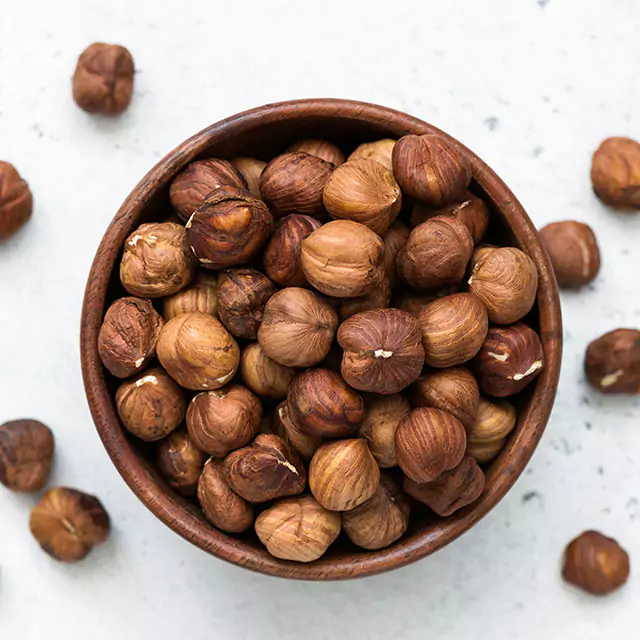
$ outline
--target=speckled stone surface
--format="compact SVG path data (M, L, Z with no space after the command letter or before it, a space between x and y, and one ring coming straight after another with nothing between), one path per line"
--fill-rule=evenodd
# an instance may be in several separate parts
M634 574L624 591L597 601L563 584L558 576L563 545L587 527L616 537L640 563L640 399L598 397L584 384L581 368L585 344L605 331L621 326L640 327L640 217L604 209L591 193L588 175L591 153L605 136L624 135L640 138L639 32L640 6L631 0L497 0L441 2L326 1L315 4L282 0L236 3L67 0L53 3L42 0L3 5L0 26L0 158L12 161L31 184L37 204L32 222L0 250L0 421L29 416L45 421L56 432L58 452L52 481L97 493L111 512L115 528L111 541L78 566L60 566L40 552L28 532L28 512L35 499L0 490L0 638L78 638L138 640L292 638L349 638L580 640L633 637L640 618L640 580ZM603 269L596 283L583 292L564 294L566 353L558 400L549 428L528 470L503 502L471 532L434 557L387 575L342 584L301 584L261 577L209 557L171 533L138 502L111 465L93 427L82 389L78 350L79 316L86 275L99 240L116 209L136 182L161 156L197 130L228 115L269 101L316 96L343 97L377 102L412 113L452 133L483 157L513 189L538 225L571 217L593 225L603 252ZM72 102L70 78L79 52L95 39L128 45L139 67L131 110L119 119L96 118L79 111Z

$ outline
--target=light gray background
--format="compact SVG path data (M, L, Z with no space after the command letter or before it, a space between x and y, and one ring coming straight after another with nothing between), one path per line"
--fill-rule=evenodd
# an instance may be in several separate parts
M603 399L586 388L580 371L584 348L591 339L611 328L640 325L639 268L640 216L625 216L603 208L591 194L588 176L590 155L602 138L612 135L640 136L639 33L640 4L632 0L330 1L273 0L256 2L91 0L5 2L0 8L0 158L12 161L29 181L37 202L32 223L0 250L0 421L27 416L42 419L55 430L58 450L52 483L75 486L100 495L113 517L114 531L111 541L77 566L60 566L39 550L27 531L28 512L35 499L0 491L0 638L186 639L305 638L579 639L636 637L639 620L640 579L635 575L623 591L605 600L594 600L562 584L558 565L565 542L588 527L616 536L640 563L640 430L637 399ZM470 533L432 558L389 574L350 583L309 584L272 580L212 559L171 533L138 502L112 466L96 434L84 398L78 355L79 316L85 280L95 249L112 215L141 176L162 156L192 133L230 114L271 101L322 96L362 99L408 111L456 135L492 165L517 194L538 225L568 217L590 222L599 237L605 263L596 285L579 294L563 294L566 352L559 396L549 428L528 470L504 501ZM119 120L90 117L73 106L69 82L80 50L95 40L123 43L132 51L138 69L133 107Z

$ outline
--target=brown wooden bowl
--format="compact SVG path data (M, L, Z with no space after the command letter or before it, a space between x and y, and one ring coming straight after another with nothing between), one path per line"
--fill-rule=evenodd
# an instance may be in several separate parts
M256 571L277 576L316 580L343 579L370 575L409 564L440 549L472 527L507 493L527 464L545 428L554 402L560 369L562 337L560 304L553 270L530 219L511 191L482 160L449 136L415 117L376 105L343 100L320 99L295 101L263 106L216 123L187 140L157 164L136 187L115 216L98 249L87 283L82 315L81 352L84 381L90 408L100 437L118 471L140 500L159 518L180 535L214 556ZM418 511L405 537L387 549L371 552L336 543L323 558L308 565L282 561L269 555L252 532L239 537L226 535L207 522L197 506L179 495L160 477L149 460L150 447L128 435L118 421L113 398L117 383L102 366L97 351L97 337L106 306L122 292L118 278L118 265L125 239L140 223L170 214L168 191L172 178L188 163L199 156L232 157L243 154L268 160L297 139L314 136L332 139L348 151L361 142L380 138L436 132L455 143L471 162L473 174L472 190L485 198L493 211L494 223L498 221L500 241L522 248L535 261L540 277L537 305L526 320L540 331L547 365L541 374L516 401L520 412L517 426L500 456L488 467L486 491L477 502L446 519L437 519L426 511Z

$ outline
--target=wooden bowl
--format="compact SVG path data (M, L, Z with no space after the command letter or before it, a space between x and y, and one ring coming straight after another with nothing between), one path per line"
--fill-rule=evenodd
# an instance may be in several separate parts
M530 219L510 190L484 162L454 139L415 117L376 105L343 100L318 99L287 102L259 107L214 124L181 144L146 175L123 204L110 225L98 249L87 283L82 315L81 354L86 393L97 430L115 466L135 494L162 521L186 539L212 555L250 569L275 576L315 580L344 579L370 575L409 564L440 549L472 527L507 493L527 464L545 428L554 402L560 368L562 332L560 306L553 270ZM119 423L113 397L117 383L101 365L97 351L97 337L106 306L123 292L118 279L118 267L125 239L140 223L170 214L168 190L173 177L188 163L197 157L230 157L248 155L268 160L300 137L324 137L339 143L347 152L361 142L380 138L436 132L445 136L467 156L473 168L472 190L484 197L493 211L494 223L500 220L500 241L522 248L535 261L540 277L537 305L526 321L540 331L546 362L543 372L516 401L519 409L518 424L502 453L488 468L486 490L477 502L446 519L437 519L426 511L418 511L405 537L389 548L371 552L336 543L322 559L308 565L282 561L269 555L252 532L239 537L226 535L207 522L196 505L180 496L159 476L150 460L150 447L129 436Z

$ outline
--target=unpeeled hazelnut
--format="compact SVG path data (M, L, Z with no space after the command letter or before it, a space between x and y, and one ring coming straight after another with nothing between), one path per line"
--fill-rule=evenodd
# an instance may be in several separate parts
M291 144L285 151L289 153L296 152L303 152L318 157L327 162L331 163L336 167L344 163L345 157L339 147L333 143L326 140L316 139L305 139Z
M390 171L393 170L392 156L396 141L392 139L382 139L377 141L360 144L348 157L349 161L363 158L373 160L379 163Z
M31 216L33 207L33 198L27 182L23 180L13 165L8 162L0 161L0 241L5 240L13 235L26 223Z
M593 157L591 171L591 178L594 190L597 196L605 203L623 210L640 210L640 144L634 140L622 137L614 137L605 140L596 151Z
M218 307L217 296L218 274L204 271L199 271L196 277L189 286L174 294L163 299L163 315L165 320L169 320L181 314L197 312L205 313L216 316Z
M267 398L280 399L286 396L289 386L296 373L295 369L280 364L268 356L259 343L252 343L243 349L241 357L240 370L243 381L256 395Z
M206 457L204 453L196 446L185 429L177 429L169 434L166 438L157 443L156 454L156 461L161 472L171 486L182 494L188 496L194 496L199 478L202 472Z
M477 462L481 464L487 463L494 459L504 447L507 437L516 426L517 416L515 408L509 403L505 401L491 401L481 398L478 405L476 420L467 430L467 453L474 457Z
M315 452L324 441L322 437L306 433L292 420L287 403L285 400L276 407L274 418L275 433L290 443L304 461L308 462L313 456Z
M410 229L404 224L398 221L394 221L389 227L383 237L384 245L384 265L387 276L391 283L395 283L396 277L396 258L398 253L406 243L410 235Z
M375 309L387 309L390 305L392 293L390 279L385 276L379 285L368 294L357 298L349 298L342 301L339 307L339 315L341 320L345 320L358 313Z
M250 194L257 198L261 198L260 187L260 177L266 165L266 162L253 158L245 157L236 157L230 161L233 167L241 174L245 181Z
M587 378L592 385L602 393L611 394L640 394L640 331L635 329L618 329L607 333L590 343L585 354L584 367Z

